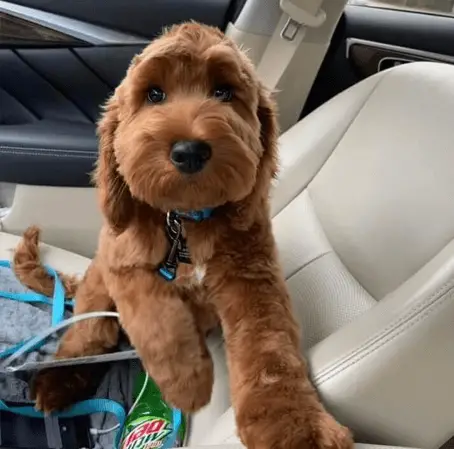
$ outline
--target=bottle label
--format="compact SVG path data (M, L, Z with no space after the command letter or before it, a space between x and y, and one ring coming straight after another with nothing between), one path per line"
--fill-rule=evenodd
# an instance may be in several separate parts
M161 448L166 438L172 431L171 423L167 420L160 418L151 417L147 418L142 418L131 422L127 427L132 430L127 433L125 438L121 447L123 449L148 449Z

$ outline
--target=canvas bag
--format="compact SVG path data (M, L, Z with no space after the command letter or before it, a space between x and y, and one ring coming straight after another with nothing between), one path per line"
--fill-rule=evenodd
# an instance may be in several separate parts
M34 292L21 285L14 275L9 261L0 260L0 319L12 323L23 320L26 310L23 305L35 307L32 311L33 317L26 328L27 338L16 338L18 334L8 340L19 340L14 344L6 345L0 341L0 383L4 388L0 388L0 449L7 449L89 449L115 449L119 447L122 429L126 418L126 411L132 407L133 381L141 368L134 350L127 346L121 351L111 354L67 360L53 360L51 356L56 349L56 340L49 342L49 338L54 337L56 332L77 321L102 316L118 316L112 312L86 314L70 318L73 300L66 300L63 286L56 272L50 267L45 268L54 279L54 293L52 298ZM47 417L34 409L33 404L23 395L16 400L10 394L19 384L26 385L31 373L35 370L47 367L85 363L102 363L115 361L96 397L76 404L66 411ZM163 449L172 447L178 432L178 423L174 421L174 428ZM42 314L50 316L50 322L38 329L34 327ZM0 322L1 329L6 333L15 326ZM118 396L113 399L109 397L109 392L113 392ZM21 313L14 313L20 305ZM5 337L0 330L0 340ZM8 315L8 307L14 311ZM179 417L174 412L174 419ZM109 390L109 381L112 386Z

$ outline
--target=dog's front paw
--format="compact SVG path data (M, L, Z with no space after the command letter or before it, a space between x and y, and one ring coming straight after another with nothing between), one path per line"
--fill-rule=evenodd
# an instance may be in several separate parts
M197 363L187 365L179 364L176 366L170 366L165 370L161 364L159 378L154 378L159 387L163 397L168 403L186 413L194 412L202 408L210 402L214 378L212 358L210 356L201 358ZM154 372L153 367L150 367L149 373Z
M238 429L240 438L248 449L352 449L354 443L349 430L341 425L317 404L313 407L309 404L302 403L299 405L290 400L288 404L283 403L279 405L269 403L263 406L255 407L253 414L248 415L247 410L238 421Z
M308 423L310 428L312 429L313 447L320 449L349 449L353 448L354 442L351 434L348 428L339 424L334 418L334 417L325 411L320 411L314 419L309 419Z
M43 370L37 373L31 384L31 395L35 402L35 408L47 414L56 411L60 411L68 407L81 400L87 399L94 394L105 372L105 368L97 365L77 365L77 366L53 368Z

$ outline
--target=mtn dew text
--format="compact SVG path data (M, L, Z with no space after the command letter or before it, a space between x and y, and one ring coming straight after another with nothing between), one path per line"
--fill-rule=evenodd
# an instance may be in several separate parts
M140 373L135 384L133 397L135 404L128 415L123 432L120 449L161 449L173 431L172 422L173 412L171 407L163 400L159 390L153 380L144 373ZM174 447L179 447L183 446L186 430L186 423L183 416Z

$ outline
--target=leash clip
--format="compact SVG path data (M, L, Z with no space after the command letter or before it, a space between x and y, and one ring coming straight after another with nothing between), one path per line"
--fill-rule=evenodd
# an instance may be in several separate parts
M161 276L168 281L172 281L175 280L178 263L178 251L181 245L182 226L178 217L171 212L168 212L166 218L166 231L171 244L170 249L166 257L159 267L158 271Z

